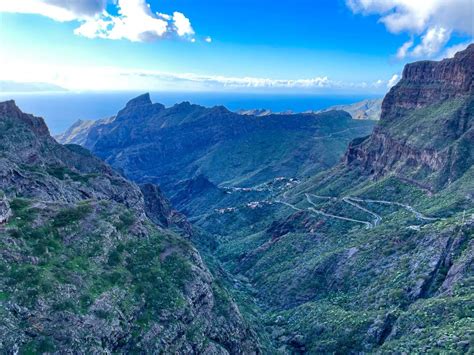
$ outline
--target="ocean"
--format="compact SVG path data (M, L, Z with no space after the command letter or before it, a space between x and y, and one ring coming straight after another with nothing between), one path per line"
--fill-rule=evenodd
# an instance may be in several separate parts
M112 116L125 106L127 101L141 94L136 92L93 92L82 93L66 92L64 93L0 93L0 101L14 99L21 110L44 118L52 134L57 134L64 131L79 119L88 120L94 120ZM209 107L217 105L222 105L233 111L241 109L269 109L276 112L291 110L297 112L322 109L335 105L352 103L376 96L350 96L338 95L326 96L322 95L264 94L219 93L175 92L152 92L150 94L153 102L158 102L168 106L185 101Z

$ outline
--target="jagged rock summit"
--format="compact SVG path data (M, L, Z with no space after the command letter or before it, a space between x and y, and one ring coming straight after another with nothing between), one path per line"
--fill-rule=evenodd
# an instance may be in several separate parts
M80 143L121 171L129 178L140 183L157 183L177 207L189 202L181 188L186 188L182 181L192 181L202 175L217 188L221 185L247 185L269 181L279 176L298 177L316 172L336 164L349 141L353 138L370 133L374 123L352 120L349 114L341 111L335 111L316 114L283 114L262 116L244 115L231 112L221 105L209 108L185 102L166 108L162 105L151 102L147 93L132 100L117 115L115 119L90 126L73 133L77 139L72 141ZM202 201L197 208L186 208L186 212L197 211L207 204L211 210L220 203L219 192L208 194L208 202ZM66 142L72 139L62 137Z
M26 114L21 111L16 104L14 100L8 100L10 101L0 102L0 116L14 118L19 120L25 123L36 133L44 136L49 135L49 130L46 125L43 119L32 115Z
M130 108L130 107L146 105L151 105L152 103L149 93L145 93L129 101L126 105L126 107Z

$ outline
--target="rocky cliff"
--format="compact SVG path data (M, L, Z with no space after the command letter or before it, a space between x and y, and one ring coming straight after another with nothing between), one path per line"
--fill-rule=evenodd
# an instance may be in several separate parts
M472 116L474 112L473 92L474 84L474 45L470 45L465 51L456 54L454 58L436 62L427 61L410 64L405 67L402 80L390 90L383 101L381 121L369 138L352 142L344 160L350 166L361 166L366 173L377 179L389 173L395 173L404 178L416 181L432 190L437 190L461 177L472 164L474 157L473 145L474 135Z
M474 44L472 44L462 52L458 52L453 58L445 59L441 61L424 61L407 64L403 71L402 80L395 86L390 91L384 99L382 106L382 119L386 121L392 119L392 115L394 120L401 110L406 109L410 110L424 107L454 98L461 97L472 94L474 82Z
M176 233L190 234L191 230L185 218L174 210L155 185L139 187L125 179L85 149L76 145L59 145L50 135L42 119L21 112L13 101L0 103L0 319L0 353L128 353L132 352L163 353L209 353L222 354L259 353L258 342L228 292L217 283L190 242Z

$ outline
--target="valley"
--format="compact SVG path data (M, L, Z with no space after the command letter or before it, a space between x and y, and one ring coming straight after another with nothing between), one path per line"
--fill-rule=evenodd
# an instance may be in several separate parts
M33 352L45 352L68 348L78 352L129 352L241 354L356 353L467 353L472 350L474 322L474 44L448 60L408 63L401 79L384 97L379 121L353 116L339 108L313 114L234 113L221 106L208 108L186 102L169 107L152 102L148 93L134 98L113 117L93 122L79 122L54 141L41 118L23 113L11 100L0 104L0 190L1 289L0 347ZM368 104L352 106L356 112Z

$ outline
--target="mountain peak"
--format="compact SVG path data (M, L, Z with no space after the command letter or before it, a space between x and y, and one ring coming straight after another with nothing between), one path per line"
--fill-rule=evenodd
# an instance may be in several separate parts
M126 107L133 107L147 105L151 105L152 103L149 93L145 93L131 100L127 103Z
M0 102L0 121L2 118L7 118L21 121L29 126L36 134L43 135L49 135L49 130L46 125L43 119L32 115L23 113L20 109L16 104L14 100L7 100L9 101Z
M192 104L188 101L184 101L180 103L177 103L173 106L176 108L188 108L192 106Z
M21 110L19 109L14 100L7 100L9 101L0 102L0 114L5 115L9 114L8 115L12 116L13 115L16 117L22 114Z

